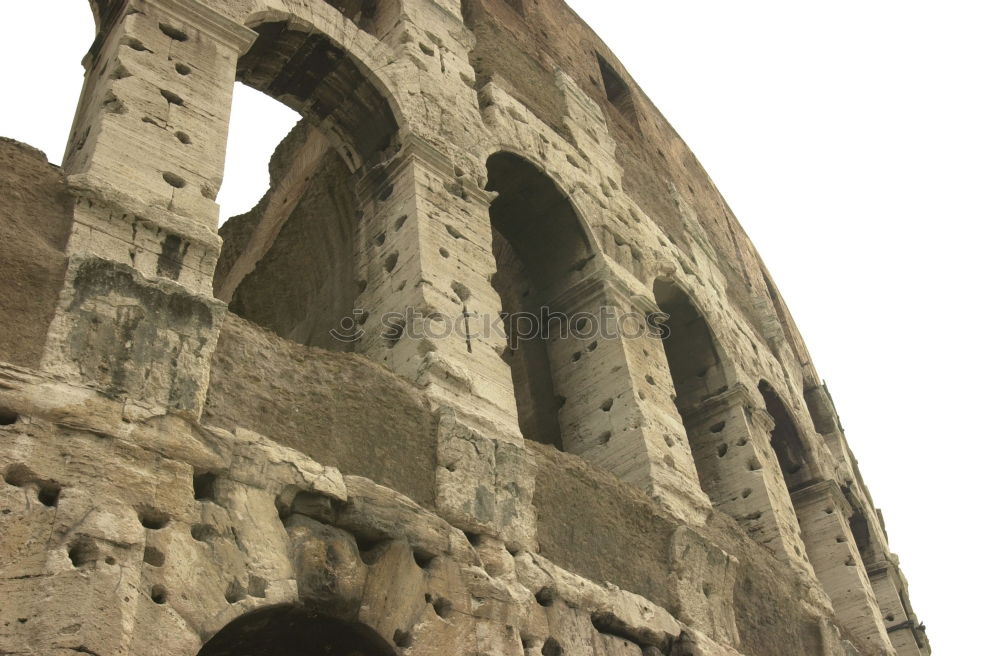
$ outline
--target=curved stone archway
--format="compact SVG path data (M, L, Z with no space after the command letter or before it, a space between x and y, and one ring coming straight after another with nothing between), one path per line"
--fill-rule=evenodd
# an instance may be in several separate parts
M197 656L283 656L291 653L297 656L391 656L396 652L378 634L364 624L345 622L298 605L282 605L253 611L232 621L205 643Z

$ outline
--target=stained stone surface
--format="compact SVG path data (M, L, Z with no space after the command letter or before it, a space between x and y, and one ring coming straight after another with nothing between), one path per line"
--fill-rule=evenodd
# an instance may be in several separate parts
M84 62L86 82L61 168L26 145L0 142L0 654L130 656L359 656L925 656L931 649L831 398L766 267L695 157L597 36L560 0L94 0L99 34ZM304 117L270 161L271 183L256 208L216 229L233 85L238 79L288 105ZM524 334L526 314L565 316L548 337ZM595 316L642 330L590 330Z

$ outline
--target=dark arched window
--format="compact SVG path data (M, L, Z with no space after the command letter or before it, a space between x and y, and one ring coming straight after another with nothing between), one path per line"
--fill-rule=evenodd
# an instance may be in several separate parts
M254 210L225 222L220 232L225 241L215 276L215 294L235 313L292 341L333 350L352 350L353 341L332 337L331 329L346 337L365 278L358 266L360 249L358 218L364 205L358 193L359 178L393 146L398 127L388 102L348 53L319 33L303 31L286 22L267 22L254 28L260 34L249 51L238 62L237 79L300 112L304 119L277 149L271 163L272 185Z
M770 384L765 381L760 381L758 388L765 401L767 411L773 419L775 426L771 433L771 446L777 457L786 485L791 492L803 487L812 480L805 448L798 430L787 408Z
M558 412L563 402L550 358L550 350L546 339L529 325L533 318L544 321L543 308L559 311L557 298L580 278L580 271L592 256L592 250L571 203L549 178L523 158L507 153L498 153L489 158L487 165L489 176L488 190L499 193L490 208L497 273L492 282L501 298L503 312L508 316L508 347L504 356L511 368L520 427L525 438L563 448ZM548 325L553 329L549 339L557 339L564 326L556 322ZM515 332L520 336L533 331L535 336L517 339L512 337Z
M672 281L660 280L654 284L654 294L659 309L667 315L666 325L669 330L662 340L676 394L675 403L684 425L692 451L702 488L715 503L721 500L722 490L720 478L726 475L718 452L720 447L720 432L715 424L702 415L705 401L728 390L725 371L712 334L704 318L686 293Z
M206 643L199 652L198 656L391 656L396 653L391 646L368 626L360 623L349 623L296 606L286 605L254 611L238 618L227 625Z

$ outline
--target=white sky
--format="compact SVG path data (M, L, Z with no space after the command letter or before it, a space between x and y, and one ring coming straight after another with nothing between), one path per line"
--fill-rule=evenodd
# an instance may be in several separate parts
M994 511L1000 454L995 377L1000 369L996 336L998 210L994 193L1000 178L999 3L989 1L845 0L838 2L707 0L570 0L570 4L596 29L701 160L764 257L830 387L865 478L885 516L890 538L911 583L911 597L938 655L996 653L992 635L1000 586ZM9 28L0 44L0 135L26 141L60 162L82 79L80 62L94 35L86 0L6 1L3 13ZM267 186L266 159L295 116L240 89L235 109L227 179L221 198L225 217L251 207Z

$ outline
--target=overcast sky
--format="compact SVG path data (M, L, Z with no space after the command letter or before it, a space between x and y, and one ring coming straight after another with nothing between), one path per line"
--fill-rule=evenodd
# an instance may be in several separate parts
M995 503L1000 447L995 377L1000 368L996 336L998 206L1000 15L996 1L846 0L838 2L715 0L570 0L570 4L599 33L698 156L762 254L797 321L822 376L827 380L868 484L885 515L889 535L911 584L912 599L938 655L996 653L993 636L999 584ZM60 162L82 79L80 61L94 37L86 0L6 1L1 73L0 134L30 143ZM296 117L242 89L237 96L223 204L225 216L251 207L266 187L266 158Z

